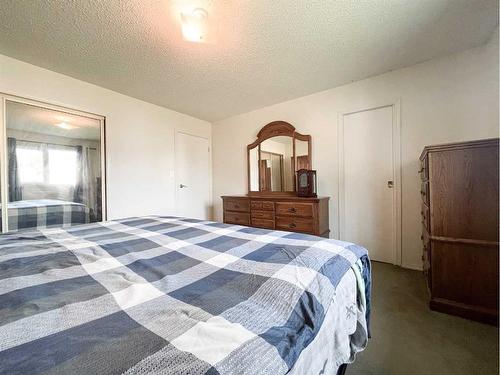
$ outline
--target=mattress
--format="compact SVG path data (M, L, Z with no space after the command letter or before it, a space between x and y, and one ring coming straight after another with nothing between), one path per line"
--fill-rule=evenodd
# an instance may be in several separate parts
M358 282L354 270L349 270L340 281L336 289L336 294L325 316L322 326L312 342L304 349L291 371L289 375L335 375L342 364L352 363L355 358L355 354L365 348L367 341L364 341L359 348L352 349L350 345L357 345L351 342L350 336L356 332L357 319L356 317L357 313L363 313L362 308L358 306L357 302L358 290ZM343 318L345 322L340 322Z
M306 235L173 217L141 217L62 228L53 228L0 236L0 373L11 374L39 373L50 374L272 374L303 373L310 365L306 357L320 351L336 365L344 360L348 361L365 346L368 338L369 286L369 262L366 250L353 244ZM330 333L340 338L328 341L328 353L314 345Z

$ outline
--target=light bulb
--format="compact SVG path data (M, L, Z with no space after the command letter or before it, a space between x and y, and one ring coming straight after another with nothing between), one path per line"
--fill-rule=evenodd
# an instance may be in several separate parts
M208 15L207 11L201 8L196 8L190 13L181 13L182 28L182 32L184 39L188 41L201 43L206 41L207 31L207 23Z

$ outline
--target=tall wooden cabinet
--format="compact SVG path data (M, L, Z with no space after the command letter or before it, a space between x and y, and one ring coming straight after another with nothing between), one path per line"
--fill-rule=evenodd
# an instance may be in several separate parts
M420 158L421 163L422 229L424 271L430 292L430 308L439 311L497 325L498 315L499 211L499 139L475 141L425 147Z

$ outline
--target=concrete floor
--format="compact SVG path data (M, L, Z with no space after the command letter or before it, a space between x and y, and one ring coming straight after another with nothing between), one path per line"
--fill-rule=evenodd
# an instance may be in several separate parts
M498 328L432 311L428 307L428 294L422 273L397 267L383 263L373 262L372 315L371 326L372 338L364 352L359 353L355 363L348 367L346 375L379 374L389 375L394 374L421 374L457 375L462 374L472 375L477 374L486 375L499 373L499 363Z

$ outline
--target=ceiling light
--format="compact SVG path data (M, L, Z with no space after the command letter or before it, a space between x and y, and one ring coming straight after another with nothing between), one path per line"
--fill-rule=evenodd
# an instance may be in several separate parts
M68 130L77 128L76 126L69 124L65 122L60 122L62 123L58 123L54 125L57 126L63 129L64 129Z
M201 8L195 8L189 13L181 13L182 28L182 32L184 39L188 41L202 43L206 42L208 30L208 13L205 9Z

